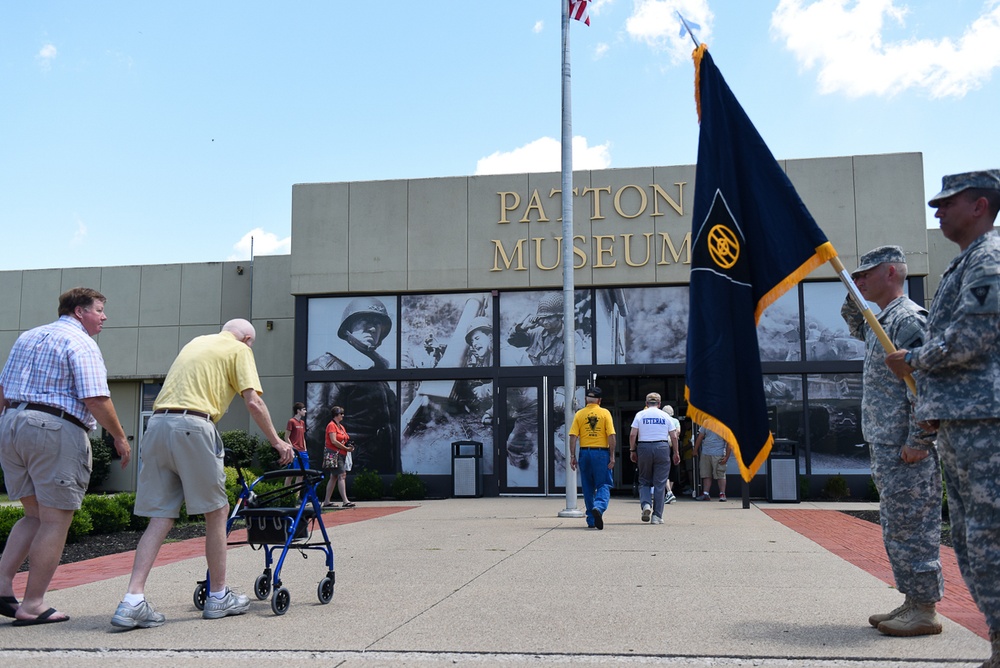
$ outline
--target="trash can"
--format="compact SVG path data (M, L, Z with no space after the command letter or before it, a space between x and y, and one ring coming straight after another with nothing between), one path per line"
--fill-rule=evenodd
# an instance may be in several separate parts
M483 496L482 483L482 463L483 443L474 441L458 441L452 443L452 463L453 497L479 497Z
M784 502L799 503L797 442L787 439L775 439L772 449L767 461L767 498L769 502Z

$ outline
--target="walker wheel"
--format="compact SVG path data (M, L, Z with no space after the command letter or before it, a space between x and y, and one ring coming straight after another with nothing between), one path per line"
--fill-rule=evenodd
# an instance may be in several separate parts
M266 574L261 574L256 578L254 586L254 592L258 600L265 600L269 595L271 591L271 584L269 576Z
M198 583L193 593L193 603L198 610L204 610L205 603L207 596L207 584L203 581Z
M288 609L290 605L290 594L286 587L281 587L274 592L271 602L272 611L277 615L283 615Z
M332 579L328 577L321 580L317 588L317 595L321 604L328 604L332 599L334 592L334 584Z

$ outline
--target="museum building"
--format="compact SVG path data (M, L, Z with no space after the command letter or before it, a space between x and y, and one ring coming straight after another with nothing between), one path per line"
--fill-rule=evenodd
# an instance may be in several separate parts
M688 443L692 425L685 419L684 384L694 165L579 171L573 177L574 338L578 388L563 388L562 197L559 173L477 176L366 182L296 184L292 188L292 253L237 262L56 269L0 272L0 350L4 360L19 333L54 319L58 294L76 285L94 287L107 296L108 319L98 341L107 363L115 406L133 445L140 453L143 429L163 377L180 348L195 336L215 332L231 317L248 317L258 330L254 351L270 412L280 430L297 400L306 402L309 450L318 458L333 405L345 408L344 426L356 444L355 469L375 470L388 480L399 471L418 473L435 497L454 494L452 470L458 443L481 443L481 493L487 495L563 495L565 480L563 405L581 405L584 386L597 384L619 432L619 453L647 392L658 391L682 421ZM863 344L851 338L839 314L846 292L831 267L822 267L764 312L757 330L772 429L784 451L796 457L802 493L816 495L833 475L845 476L855 496L867 496L871 468L859 425ZM780 163L849 270L866 250L889 243L902 246L909 261L908 293L916 302L928 301L956 248L926 226L927 212L920 153L788 160ZM256 430L241 401L234 401L218 428ZM106 488L134 491L138 457L123 471L114 465ZM616 490L627 494L635 482L634 464L620 454L615 469ZM763 468L750 486L753 497L766 496L767 474ZM685 461L675 480L684 488L689 480ZM730 461L730 476L738 481L736 464Z

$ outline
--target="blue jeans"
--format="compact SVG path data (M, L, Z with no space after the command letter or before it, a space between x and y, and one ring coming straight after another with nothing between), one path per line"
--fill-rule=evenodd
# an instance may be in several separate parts
M608 468L609 460L609 450L602 448L579 448L579 461L580 483L582 488L587 514L586 519L588 526L594 526L594 521L590 511L595 507L603 514L607 509L610 498L610 491L613 484L613 472Z

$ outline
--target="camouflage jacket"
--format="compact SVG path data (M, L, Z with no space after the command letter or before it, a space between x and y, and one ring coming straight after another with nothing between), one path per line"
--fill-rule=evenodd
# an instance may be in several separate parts
M885 363L885 351L873 330L868 326L855 302L848 296L842 308L841 313L853 337L865 341L866 350L863 371L862 434L869 444L907 445L919 449L933 448L933 435L922 430L917 424L912 405L912 395L904 383L894 375ZM909 349L922 344L927 311L905 296L901 296L888 304L876 317L889 338L897 348Z
M921 371L918 383L917 416L921 419L983 419L1000 417L1000 236L995 230L985 234L971 244L954 259L945 272L930 309L924 345L913 349L911 365Z

